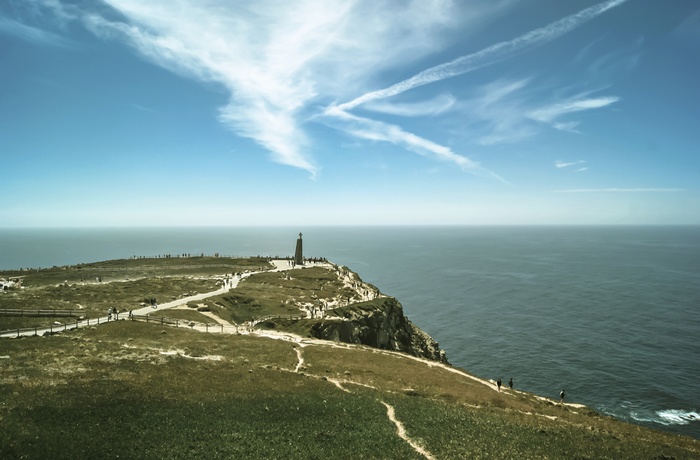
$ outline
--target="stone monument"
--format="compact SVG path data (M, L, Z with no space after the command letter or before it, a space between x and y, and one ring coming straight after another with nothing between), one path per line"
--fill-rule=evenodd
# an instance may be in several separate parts
M303 265L303 261L302 240L302 233L299 233L299 238L297 239L294 260L294 264L297 265Z

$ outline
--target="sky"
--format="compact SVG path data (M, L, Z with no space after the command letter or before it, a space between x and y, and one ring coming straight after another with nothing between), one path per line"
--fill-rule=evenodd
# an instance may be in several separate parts
M0 227L242 226L297 225L555 225L700 224L700 2L693 0L294 0L0 0Z

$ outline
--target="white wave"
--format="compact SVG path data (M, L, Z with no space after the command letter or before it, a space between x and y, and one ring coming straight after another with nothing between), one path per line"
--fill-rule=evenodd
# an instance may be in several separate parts
M688 411L672 409L667 410L657 411L656 413L661 420L658 422L667 425L686 425L692 422L700 422L700 413L693 411Z

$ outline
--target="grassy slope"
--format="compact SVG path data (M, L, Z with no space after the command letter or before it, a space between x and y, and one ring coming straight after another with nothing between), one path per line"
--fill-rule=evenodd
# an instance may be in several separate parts
M409 435L438 458L700 458L700 442L623 423L589 413L575 413L570 409L539 401L526 394L500 394L478 382L406 356L362 347L305 346L301 351L306 364L301 372L293 372L298 361L295 343L249 336L220 335L125 321L44 338L8 339L2 341L2 379L0 383L0 458L413 458L420 458L407 444L398 438L381 400L394 406ZM160 354L177 349L187 356ZM341 380L345 392L331 381ZM215 356L220 360L191 358Z
M307 269L255 274L243 280L235 290L223 295L207 299L207 305L222 318L238 323L270 315L300 315L298 304L315 304L320 298L329 301L336 297L348 298L354 293L342 285L334 274L327 269L315 267Z
M239 271L264 269L271 267L264 258L235 259L219 257L191 257L193 258L128 259L20 272L16 271L0 271L0 278L19 275L24 275L24 289L0 292L0 308L21 309L79 309L86 318L105 316L108 308L115 307L128 312L154 296L160 303L174 300L179 297L218 289L215 276ZM21 318L0 316L0 330L47 325L54 322L56 318ZM96 282L96 276L102 276L102 282Z
M391 404L412 438L438 458L700 458L700 441L621 423L588 411L550 404L525 393L499 393L477 381L407 356L361 347L316 344L303 347L288 342L244 335L220 335L125 321L42 338L5 339L0 342L0 458L421 458L398 436L381 401ZM269 314L299 311L285 301L309 302L318 299L350 295L326 270L308 269L293 271L291 281L278 272L253 276L227 295L204 301L225 319L240 321ZM134 261L109 261L105 266L115 269L115 278L139 271L144 290L160 292L159 297L177 295L189 289L208 290L212 275L230 272L221 268L193 269L169 268L150 275ZM56 282L78 268L63 268L31 273L26 282L45 299L61 298ZM121 288L125 282L81 284L66 302L95 294L93 289L113 287L103 294L116 301L135 298L136 293ZM278 319L272 327L305 333L314 320L290 322ZM207 318L192 310L169 310L167 316L182 315L202 322ZM236 260L242 270L267 266L263 259ZM165 259L165 264L180 267L184 259ZM304 368L295 373L299 352L304 357ZM11 298L2 293L0 307ZM210 264L222 263L222 259L211 258ZM161 354L180 349L180 354ZM182 283L203 283L194 287Z

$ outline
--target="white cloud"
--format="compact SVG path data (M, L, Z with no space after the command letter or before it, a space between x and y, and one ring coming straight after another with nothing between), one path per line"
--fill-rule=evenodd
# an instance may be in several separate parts
M384 70L418 59L439 48L449 27L456 23L451 0L415 0L408 2L375 2L368 0L343 0L332 2L305 0L290 2L269 1L233 2L222 0L103 0L127 18L127 22L116 22L94 14L84 16L85 24L97 35L125 40L153 62L185 76L222 85L230 94L230 102L220 109L219 119L236 133L253 139L272 153L273 161L308 170L313 175L318 169L308 152L310 142L302 126L320 99L339 99L362 90L371 79ZM410 106L396 109L410 112Z
M409 78L383 89L366 93L361 96L340 105L343 110L350 110L360 105L376 99L382 99L400 94L411 89L466 73L494 63L518 52L553 40L571 31L608 10L623 3L628 0L610 0L587 8L541 28L535 29L512 40L498 43L483 49L479 51L427 69Z
M674 31L674 35L697 45L700 45L700 8L684 20Z
M584 164L587 162L584 160L579 160L577 161L571 162L555 161L555 167L558 168L567 168L573 166Z
M464 156L456 153L451 149L406 131L395 125L354 115L335 107L327 108L327 117L322 120L326 123L343 130L356 137L368 140L389 142L403 147L424 156L432 158L440 161L452 163L458 166L463 170L477 174L503 180L494 173L483 168L479 164Z
M593 19L608 10L625 2L627 0L610 0L590 7L540 28L531 31L509 41L501 42L483 49L479 51L427 69L399 82L385 88L365 93L347 102L338 104L325 112L329 116L338 116L340 120L348 120L347 113L358 107L401 94L414 88L454 77L494 63L522 51L551 41L575 29L586 22ZM503 85L497 90L493 90L480 102L480 107L472 111L482 120L487 120L489 132L478 140L480 144L485 145L518 139L532 135L533 129L523 122L523 115L517 103L497 104L506 96L522 88L528 82L524 80ZM560 113L552 115L551 120L568 111L584 110L589 101L575 101L581 106L559 108ZM352 126L345 130L359 134ZM392 137L380 136L392 143ZM363 136L370 135L366 131L362 131ZM404 133L404 138L411 133Z
M603 188L601 189L578 189L558 190L554 190L555 193L666 193L681 192L685 189L673 188Z
M443 145L411 133L395 125L349 115L349 111L359 105L376 112L401 116L436 115L455 108L457 101L449 94L420 102L391 104L379 101L420 86L477 69L558 38L627 0L608 0L512 39L426 70L379 91L366 92L367 88L396 70L444 49L444 44L454 39L454 30L462 32L480 23L485 16L509 3L481 1L465 4L449 0L407 0L403 1L343 0L322 3L316 0L236 2L222 0L104 0L100 3L64 3L58 0L41 0L40 4L52 11L62 22L78 19L97 36L123 41L134 47L149 61L184 76L219 85L228 93L228 103L219 108L219 120L237 134L250 138L269 151L274 161L309 171L314 176L319 169L310 153L312 144L303 125L310 120L322 121L364 139L382 140L454 164L468 171L485 171L477 163ZM512 98L529 80L506 82L498 82L477 102L476 117L488 125L488 132L478 140L482 145L530 136L534 130L524 122L525 105ZM563 114L607 105L618 98L578 99L527 112L532 119L553 123L557 129L574 130L576 122L562 123L554 120ZM330 101L350 100L330 107L335 110L318 110ZM337 117L334 123L327 122L329 117Z
M476 131L480 134L476 140L479 145L491 145L499 143L519 141L535 134L535 130L525 122L523 115L526 96L522 93L529 83L531 79L509 80L500 79L475 89L476 96L466 101L462 105L465 115L481 127Z
M64 48L76 48L78 45L71 41L51 32L24 24L7 18L0 17L0 33L4 33L21 39L28 42L43 46L59 47Z
M601 108L614 103L621 99L615 96L583 99L575 99L562 102L531 111L527 114L528 118L546 123L551 123L559 117L569 113Z
M580 123L580 122L575 121L572 121L568 122L556 122L552 124L553 127L558 130L572 132L576 133L580 133L581 132L576 129L577 128Z
M413 103L390 103L373 101L365 105L364 108L371 111L394 115L410 117L430 115L438 115L450 109L455 103L455 98L450 95L440 95L430 100Z

